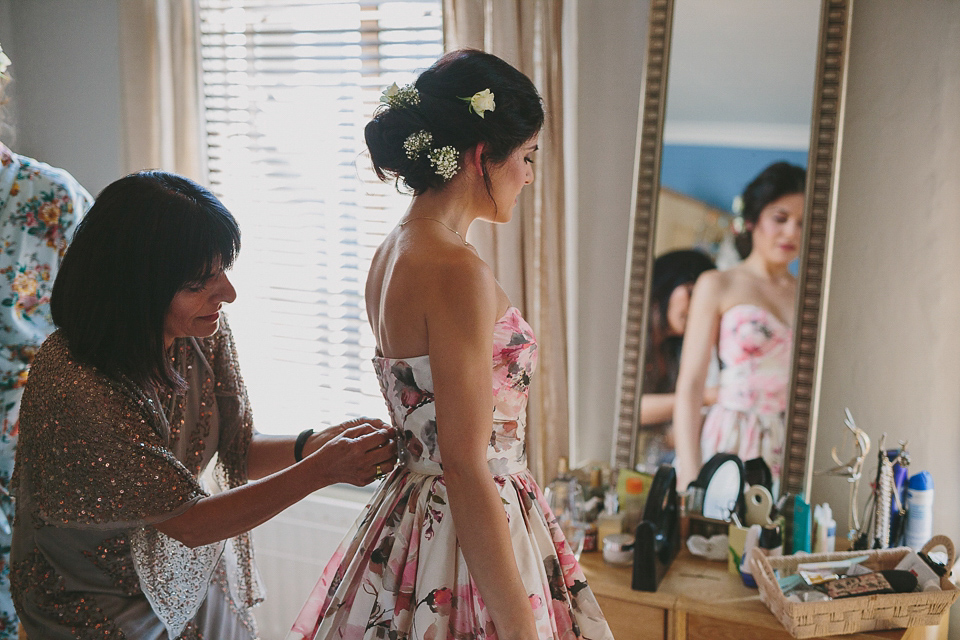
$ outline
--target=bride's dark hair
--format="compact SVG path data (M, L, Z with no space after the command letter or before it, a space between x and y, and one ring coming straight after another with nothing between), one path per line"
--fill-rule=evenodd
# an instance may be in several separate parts
M432 135L431 149L450 146L456 149L460 154L482 142L487 145L482 159L488 192L490 188L487 165L501 163L542 128L544 117L542 101L533 83L522 73L498 57L478 50L464 49L447 53L418 77L414 85L419 94L419 104L382 107L365 127L365 138L376 173L381 180L394 179L401 181L416 194L445 185L445 179L435 170L425 152L412 159L405 153L404 142L412 134L424 130ZM486 88L493 92L496 108L481 117L470 110L467 99Z
M795 194L804 194L806 173L805 168L781 161L766 167L745 189L742 195L743 207L741 215L745 224L744 230L735 237L735 246L740 256L745 259L752 250L752 229L766 206L784 196Z

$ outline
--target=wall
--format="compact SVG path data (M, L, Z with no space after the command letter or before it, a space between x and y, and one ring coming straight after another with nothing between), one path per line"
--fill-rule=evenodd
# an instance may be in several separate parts
M121 175L121 98L118 36L119 32L117 0L85 0L79 3L60 0L0 0L0 42L12 60L10 92L15 133L13 141L4 140L15 151L67 170L94 195L107 184Z
M572 376L572 393L576 395L574 419L578 447L571 455L574 463L590 460L608 461L611 456L622 305L626 265L626 239L628 235L641 84L649 3L626 0L580 0L578 32L578 128L577 271L576 368Z
M859 426L869 432L875 448L883 432L890 447L902 439L909 440L911 471L931 470L936 484L936 512L934 530L960 541L960 515L955 489L960 485L960 185L960 3L950 0L904 3L855 2L835 234L815 460L817 469L826 467L831 447L845 448L840 458L850 457L850 440L843 437L843 408L849 406ZM813 496L837 506L838 536L847 521L847 487L841 478L817 477L813 484ZM960 608L954 607L952 637L960 637ZM876 470L876 457L869 457L868 474Z
M748 183L766 167L775 162L784 161L806 167L808 155L806 151L678 144L664 144L661 171L661 185L695 198L724 211L730 211L734 197L740 195Z

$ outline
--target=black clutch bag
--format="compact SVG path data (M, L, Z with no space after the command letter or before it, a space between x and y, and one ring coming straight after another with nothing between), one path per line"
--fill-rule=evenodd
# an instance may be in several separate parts
M671 466L661 465L655 476L649 492L642 519L636 531L631 589L651 592L656 591L679 549L679 519L675 469Z

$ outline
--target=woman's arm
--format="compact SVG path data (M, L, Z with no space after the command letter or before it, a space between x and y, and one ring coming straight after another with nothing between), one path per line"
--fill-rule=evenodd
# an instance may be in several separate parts
M492 428L492 336L499 309L496 284L488 266L474 259L467 264L441 270L435 301L428 304L427 317L428 342L436 405L439 450L444 464L444 479L456 534L468 567L502 640L535 639L537 635L533 612L518 569L504 507L487 464L486 454Z
M700 437L702 423L702 408L704 404L704 388L713 346L717 344L719 328L719 310L722 287L722 273L709 270L699 277L692 294L676 387L676 402L673 419L677 466L677 487L682 490L697 477L701 464Z
M648 393L642 395L640 409L640 419L641 425L653 425L665 423L673 419L676 403L676 393ZM717 387L709 387L704 390L702 400L703 406L709 406L716 403L717 397Z
M642 395L640 406L640 419L641 425L654 425L664 423L672 419L674 411L675 401L675 393L648 393Z
M302 461L261 479L199 500L185 512L155 525L158 530L190 547L195 547L232 537L256 527L317 489L340 482L362 486L374 480L376 466L380 465L383 470L391 467L396 457L396 446L389 431L366 425L347 428Z
M248 449L248 476L253 480L262 478L285 469L295 463L294 450L297 436L283 435L270 435L254 432ZM379 419L357 418L316 432L308 438L303 449L302 457L305 459L335 437L348 429L364 425L369 425L376 429L387 430L392 434L392 429ZM385 473L393 468L393 463L381 466L381 471Z

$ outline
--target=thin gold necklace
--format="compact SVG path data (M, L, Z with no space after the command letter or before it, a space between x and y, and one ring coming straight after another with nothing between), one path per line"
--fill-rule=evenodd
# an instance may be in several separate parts
M443 222L441 220L429 217L418 217L416 218L412 218L405 221L399 223L398 226L402 228L406 224L411 221L423 219L424 220L430 220L439 223L457 236L465 246L470 247L471 245L464 239L460 233Z

